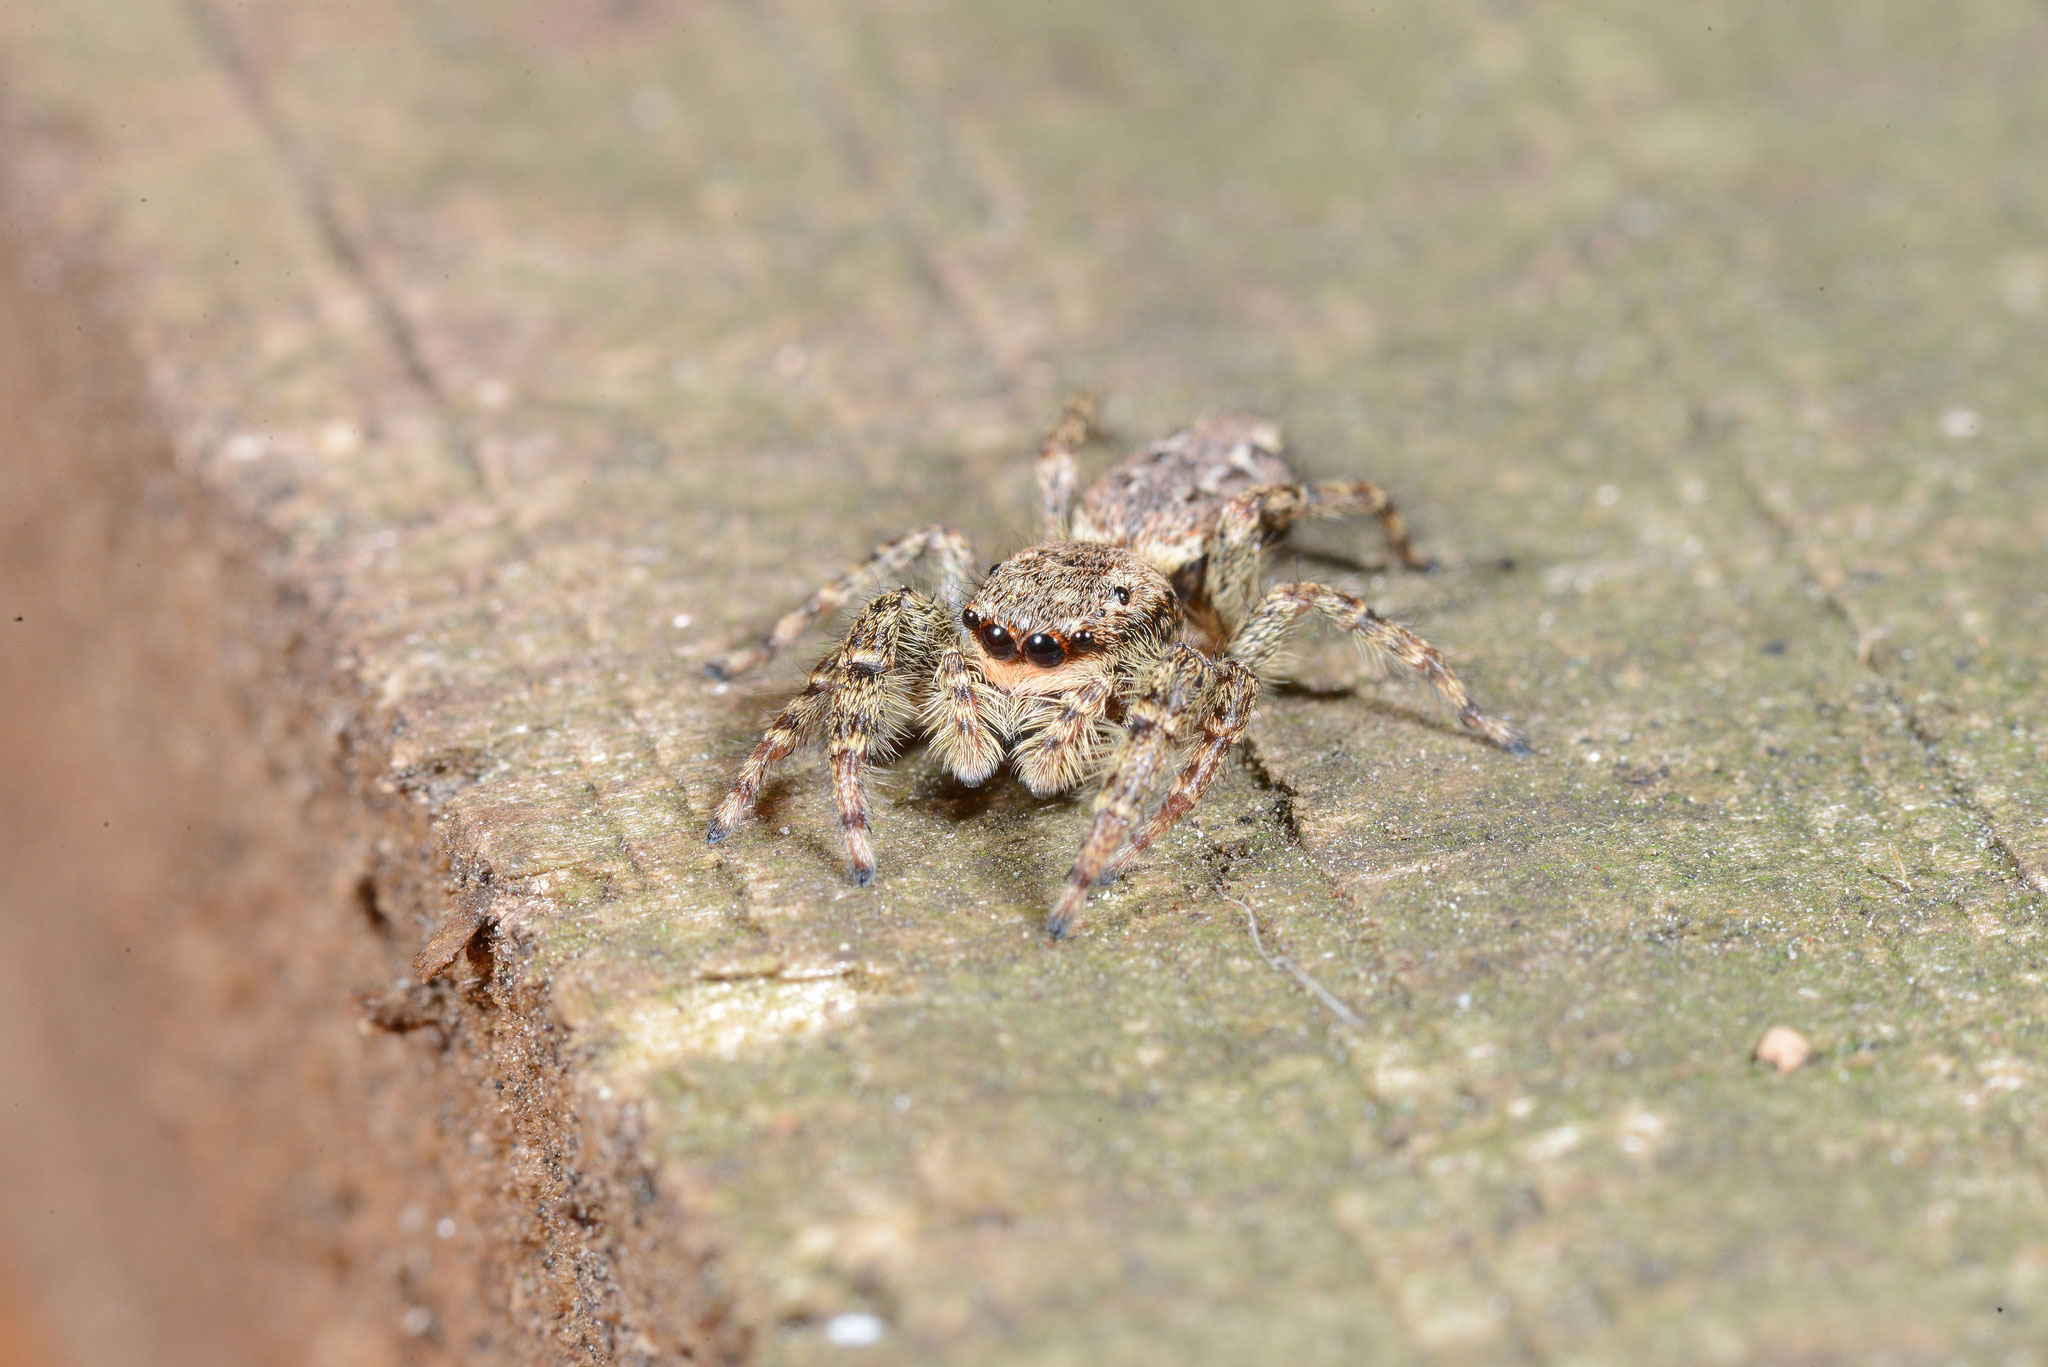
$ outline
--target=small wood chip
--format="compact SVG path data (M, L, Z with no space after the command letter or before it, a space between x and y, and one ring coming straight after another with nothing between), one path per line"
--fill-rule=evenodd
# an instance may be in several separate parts
M413 965L416 975L422 983L428 982L449 968L485 924L484 898L472 898L451 908L444 914L430 939L414 958Z
M694 975L703 981L735 981L776 977L783 971L784 961L781 955L773 953L719 955L706 959L697 966Z
M1795 1029L1784 1025L1774 1025L1765 1032L1754 1048L1753 1057L1758 1061L1772 1065L1782 1073L1788 1073L1801 1067L1811 1055L1812 1046L1805 1036Z
M863 965L854 959L814 958L790 960L775 952L716 955L705 959L695 968L695 977L708 981L735 981L769 979L787 982L804 982L844 977L862 971Z
M848 976L861 969L862 965L856 961L844 959L809 959L787 963L779 976L784 981L814 981Z

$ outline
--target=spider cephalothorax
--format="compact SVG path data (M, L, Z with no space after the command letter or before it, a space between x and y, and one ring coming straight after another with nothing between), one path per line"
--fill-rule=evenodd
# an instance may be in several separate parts
M963 607L961 624L976 640L985 673L1015 681L1011 691L1038 693L1058 691L1046 682L1087 671L1076 668L1132 648L1161 649L1179 634L1180 612L1176 592L1159 570L1132 551L1113 545L1084 542L1055 542L1030 548L993 567Z
M1046 925L1061 937L1089 892L1193 808L1250 718L1260 679L1291 627L1311 613L1425 676L1471 730L1518 754L1526 748L1512 728L1482 714L1434 648L1352 596L1317 583L1262 588L1262 551L1300 518L1374 514L1403 565L1420 566L1400 517L1379 487L1364 481L1296 483L1271 423L1240 417L1210 419L1143 450L1096 481L1075 507L1075 450L1085 437L1090 405L1072 401L1041 447L1038 464L1045 540L996 565L976 584L967 539L943 527L926 527L888 544L783 617L759 644L714 661L708 672L725 679L765 662L862 587L929 557L936 569L936 595L899 587L871 600L741 766L706 835L722 841L752 809L769 769L812 736L826 738L843 835L857 882L868 883L875 870L863 769L914 729L924 732L942 764L966 783L984 782L1006 758L1033 793L1057 793L1099 776L1094 823Z

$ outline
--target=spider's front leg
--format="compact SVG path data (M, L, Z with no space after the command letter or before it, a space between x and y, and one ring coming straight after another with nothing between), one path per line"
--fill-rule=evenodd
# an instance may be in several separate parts
M1208 719L1226 675L1217 664L1186 644L1177 644L1168 651L1139 693L1127 705L1123 736L1112 758L1103 787L1094 800L1094 821L1045 927L1054 939L1063 938L1091 889L1106 876L1151 793L1164 782L1173 758L1189 731Z
M1258 696L1258 676L1241 663L1227 658L1216 663L1219 677L1212 704L1202 716L1202 738L1187 760L1161 807L1107 866L1100 877L1103 882L1116 877L1128 862L1181 820L1197 804L1220 770L1224 756L1247 728Z
M867 885L875 871L864 776L865 764L889 749L917 717L915 694L920 683L928 679L949 635L948 611L943 604L906 588L875 598L856 619L842 645L814 668L806 689L779 714L736 775L707 830L707 841L718 844L752 811L769 770L821 730L827 744L841 832L856 882Z
M974 563L972 546L963 534L942 526L927 526L878 547L866 560L828 581L801 604L780 618L765 637L751 646L727 652L707 664L704 671L715 679L728 680L768 662L813 624L837 612L855 593L888 575L905 569L922 556L934 557L940 574L940 600L956 608L971 578Z

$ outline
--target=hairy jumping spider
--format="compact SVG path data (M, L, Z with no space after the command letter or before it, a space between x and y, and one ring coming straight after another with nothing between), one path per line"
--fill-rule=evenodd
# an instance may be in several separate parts
M762 641L708 665L712 677L732 678L767 661L860 589L928 557L938 570L936 595L896 587L871 600L740 767L706 834L720 842L750 813L770 768L814 736L825 736L844 841L857 883L868 884L876 870L862 769L914 729L923 731L940 761L965 784L983 783L1006 758L1033 794L1052 795L1099 776L1093 824L1046 924L1053 938L1063 937L1089 893L1190 811L1249 722L1264 669L1296 623L1311 613L1424 676L1471 730L1517 755L1528 749L1514 729L1481 713L1434 647L1349 594L1312 582L1262 589L1262 553L1298 519L1374 515L1403 566L1422 568L1400 515L1380 487L1362 480L1301 484L1282 458L1275 426L1246 416L1207 419L1132 456L1091 485L1075 508L1076 450L1086 438L1093 400L1077 396L1046 435L1037 459L1044 541L994 566L977 583L967 538L942 526L925 527L887 544L778 621Z

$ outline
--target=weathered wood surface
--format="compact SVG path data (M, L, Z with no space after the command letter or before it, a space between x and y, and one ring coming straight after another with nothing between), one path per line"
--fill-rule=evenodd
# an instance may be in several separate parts
M834 1316L871 1311L887 1328L866 1361L980 1362L2027 1360L2048 1332L2041 914L2048 909L2048 458L2048 17L2037 4L1563 7L820 4L17 0L0 20L13 114L50 143L39 194L94 223L132 283L132 331L194 476L279 535L373 711L365 734L388 783L431 809L461 907L496 925L501 962L561 1030L583 1123L630 1138L712 1273L617 1240L610 1270L627 1288L707 1275L762 1362L835 1361ZM1537 753L1519 762L1469 743L1413 688L1365 681L1345 650L1316 645L1199 815L1051 949L1036 930L1084 825L1076 805L953 788L915 751L884 778L876 885L844 879L819 761L793 763L760 822L719 852L700 841L721 781L800 668L715 687L700 667L886 534L933 519L959 523L992 560L1030 528L1026 452L1066 386L1098 387L1121 443L1223 407L1278 416L1313 474L1369 474L1394 491L1441 570L1423 577L1311 560L1442 643L1485 703L1528 727ZM621 1293L568 1350L600 1362L680 1353L698 1332ZM1748 1057L1773 1023L1809 1036L1813 1060L1782 1076ZM434 1313L467 1325L527 1309L509 1283ZM1349 1026L1253 944L1242 902L1263 938L1363 1022ZM1366 531L1316 544L1370 559Z

